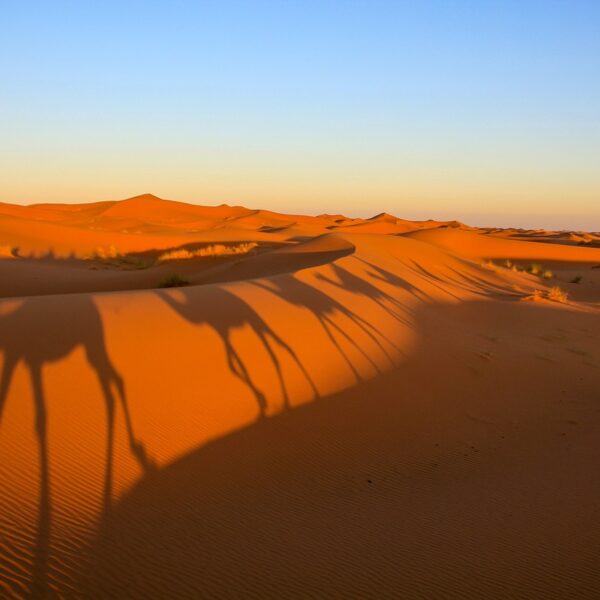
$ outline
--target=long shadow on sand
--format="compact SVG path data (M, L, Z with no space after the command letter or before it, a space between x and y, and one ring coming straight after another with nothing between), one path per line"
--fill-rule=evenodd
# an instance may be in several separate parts
M128 408L124 382L110 359L105 345L102 320L94 302L88 297L82 295L78 304L77 323L66 323L45 312L42 305L34 299L26 299L16 310L0 316L0 348L4 354L4 362L0 379L0 422L15 369L20 362L26 364L32 387L35 416L35 429L39 452L39 485L38 518L33 551L31 580L29 589L31 597L37 598L50 594L47 581L52 515L47 425L48 415L42 372L44 365L63 359L79 346L84 347L89 366L95 373L105 401L107 417L106 458L103 489L103 512L109 512L112 494L113 452L115 408L115 391L123 410L131 451L145 473L150 465L143 446L136 438ZM36 339L23 335L25 331L33 331Z
M347 322L355 326L375 344L389 360L392 365L393 361L382 342L386 342L396 348L389 339L369 322L343 304L322 291L291 274L275 277L267 284L257 281L251 283L273 294L292 305L309 310L316 318L321 325L329 340L341 355L352 372L357 382L363 380L351 358L344 350L333 334L336 333L347 341L373 368L377 373L382 371L375 360L371 356L334 318L335 314L343 315Z
M268 406L267 398L254 382L249 369L232 341L232 331L247 325L260 341L276 371L285 408L289 408L289 397L281 364L276 352L277 347L287 353L302 373L311 387L315 399L319 396L316 385L295 352L264 320L251 306L238 296L221 287L213 286L210 291L210 305L203 303L195 303L193 294L187 290L181 291L175 296L168 292L156 292L159 297L182 318L197 326L207 325L217 333L224 346L228 366L231 372L249 388L256 400L261 418L265 416Z

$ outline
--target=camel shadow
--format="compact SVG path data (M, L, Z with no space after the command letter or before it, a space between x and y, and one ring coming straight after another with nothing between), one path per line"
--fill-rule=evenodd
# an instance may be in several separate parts
M417 287L412 284L405 279L398 276L393 273L374 264L360 257L353 257L368 267L368 275L373 279L398 289L404 290L410 294L416 299L423 303L426 303L431 300L429 296ZM389 295L379 291L379 293L384 295L387 300L402 308L402 304Z
M252 282L252 284L271 293L292 305L309 310L317 319L332 344L343 358L358 383L363 380L355 365L334 336L335 332L347 341L373 368L379 374L381 369L368 352L349 335L341 325L336 322L333 318L335 314L343 315L349 322L353 324L376 345L393 365L393 360L383 345L381 340L391 344L389 340L369 322L324 292L290 274L285 274L273 279L267 284L257 281Z
M152 466L143 445L135 436L128 406L123 379L111 361L105 345L103 324L97 308L90 297L81 295L77 305L77 324L65 322L52 308L60 306L59 302L44 308L35 298L28 298L13 311L0 316L0 348L5 355L0 380L0 425L5 404L17 365L22 362L28 370L33 396L40 479L38 505L38 518L33 552L30 591L32 598L48 595L48 570L52 516L49 455L48 450L48 411L42 373L43 365L63 359L79 346L84 348L88 363L96 375L105 403L107 414L106 456L102 497L103 512L108 514L111 504L113 480L113 452L115 409L118 399L124 414L130 450L145 474ZM28 331L34 332L35 340L23 333Z
M259 418L267 416L268 402L264 393L256 384L246 363L232 341L233 331L244 326L249 326L267 353L277 375L285 409L290 407L289 396L281 362L275 350L278 348L287 354L301 372L308 383L315 399L319 397L319 392L313 380L296 353L264 320L255 310L240 297L218 286L210 286L210 303L195 303L191 293L182 290L176 296L167 291L156 291L157 295L182 318L196 326L207 325L215 331L221 340L225 349L227 364L232 374L240 380L252 393L257 403L259 411Z
M318 279L338 288L366 298L370 300L395 319L404 324L409 326L409 323L401 313L406 313L406 307L394 297L386 293L365 279L336 264L332 264L331 269L337 280L329 278L322 274L316 276ZM401 287L408 289L412 292L411 285L397 277L404 285L390 282L395 287ZM371 272L367 272L372 279L389 282L387 280ZM356 259L372 267L369 262L356 258Z

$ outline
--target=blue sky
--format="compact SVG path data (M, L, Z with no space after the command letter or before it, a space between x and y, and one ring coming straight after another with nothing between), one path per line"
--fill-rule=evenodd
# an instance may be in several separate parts
M460 218L472 223L600 229L600 2L452 2L285 2L103 1L31 2L1 0L0 31L0 202L84 201L121 198L148 191L164 197L214 204L225 202L292 212L342 212L353 215L370 215L384 210L410 218Z

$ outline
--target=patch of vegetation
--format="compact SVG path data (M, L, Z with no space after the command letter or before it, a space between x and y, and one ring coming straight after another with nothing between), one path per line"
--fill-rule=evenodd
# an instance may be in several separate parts
M523 300L528 301L535 301L548 300L561 303L566 303L568 298L568 293L557 286L553 286L550 290L544 293L543 291L535 289L533 293L523 298Z
M541 276L545 279L552 279L554 276L553 272L550 270L544 270Z
M532 263L526 269L528 273L535 275L540 275L542 274L544 270L542 265L536 263Z
M233 255L245 254L251 251L259 245L255 242L244 242L242 243L228 245L222 244L213 244L194 250L178 249L167 251L162 254L158 257L158 261L161 262L172 260L180 260L189 259L197 257L215 257Z
M523 300L528 301L539 301L543 300L544 296L542 291L537 289L532 292L534 293L524 297Z
M547 298L552 301L563 303L567 302L568 293L557 286L553 286L547 293Z
M166 277L159 282L158 285L159 288L164 288L183 287L189 285L190 282L179 274L173 274Z
M116 258L120 256L118 249L112 244L107 247L98 247L94 253L91 258L94 259L112 259Z

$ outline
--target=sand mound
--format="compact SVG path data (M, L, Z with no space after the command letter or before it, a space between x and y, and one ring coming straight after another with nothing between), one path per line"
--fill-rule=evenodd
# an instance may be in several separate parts
M483 235L477 232L448 228L438 228L428 230L409 232L407 236L453 251L460 255L475 259L503 259L541 261L597 262L597 252L593 249L545 243L537 243L533 246L526 242L512 239L505 239L489 235Z

